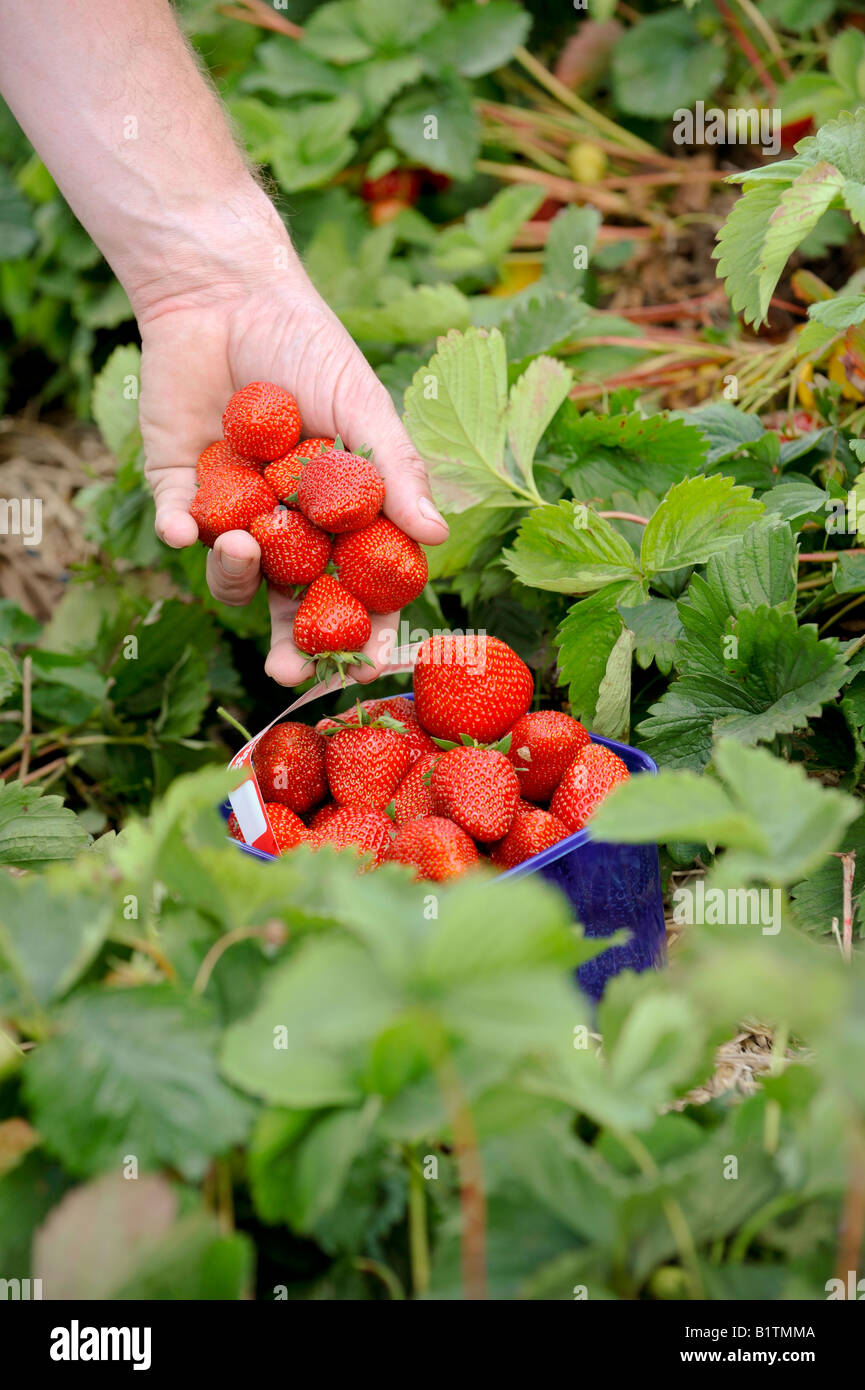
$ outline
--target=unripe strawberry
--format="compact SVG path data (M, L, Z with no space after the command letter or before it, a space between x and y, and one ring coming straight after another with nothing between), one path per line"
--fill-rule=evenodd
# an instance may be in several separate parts
M384 481L372 463L367 458L344 451L333 451L312 457L302 471L297 492L298 507L309 519L329 532L338 533L356 530L371 524L379 512L385 496Z
M229 445L246 458L266 462L282 457L298 443L301 430L300 412L293 396L281 387L269 382L253 382L233 394L226 408L222 418L224 436Z
M199 486L189 510L198 527L200 541L211 548L219 536L234 529L248 529L257 516L272 511L276 504L276 497L260 475L250 468L227 465L207 473Z
M484 743L494 742L503 736L528 709L533 693L533 679L529 669L513 650L499 639L481 634L443 634L429 638L419 647L414 672L415 708L422 727L435 737L455 741L464 733Z
M554 815L540 808L521 802L516 809L511 825L506 835L493 849L490 857L492 863L503 869L514 867L569 836L568 827Z
M261 475L261 464L244 458L228 445L225 440L219 440L209 445L200 455L196 467L196 479L200 482L209 474L227 466L248 468Z
M562 821L572 833L582 829L613 786L628 779L630 775L626 764L614 753L604 745L591 743L579 752L566 771L550 805L550 812Z
M470 836L453 821L435 815L405 823L398 829L385 856L387 860L414 866L417 880L445 881L462 874L479 862L479 854Z
M310 655L341 652L358 652L368 640L371 632L370 616L365 609L333 576L325 573L311 583L298 608L294 622L294 641L299 650Z
M589 735L581 723L562 711L552 710L542 710L526 713L514 725L510 732L511 740L507 756L514 766L518 774L522 796L531 801L548 801L559 784L565 771L579 751L589 744Z
M323 572L330 557L332 543L328 534L317 527L298 511L277 507L272 512L255 517L248 530L260 545L262 571L267 579L279 588L288 589L296 585L308 585Z
M433 771L430 784L436 813L454 821L474 839L483 843L499 840L505 836L511 824L520 795L519 783L513 767L504 755L495 750L471 747L457 747L444 754Z
M273 461L264 470L264 478L281 502L291 505L290 499L296 495L299 479L307 460L314 455L332 450L336 441L329 438L317 437L301 441L284 456Z
M326 796L328 789L325 768L325 742L321 735L307 725L297 722L286 722L275 725L263 734L253 748L252 765L265 802L277 802L300 814L312 808Z
M384 811L372 808L365 809L342 807L322 825L310 832L307 844L315 851L327 845L337 849L353 847L358 855L370 856L370 861L359 868L361 872L366 872L378 866L382 861L390 844L394 828L390 818Z
M380 516L368 526L338 536L334 544L333 561L340 580L364 605L370 613L382 614L397 611L418 597L427 582L428 570L425 554L421 547L390 520Z
M280 855L308 838L309 832L301 819L288 807L279 803L266 803L265 807Z

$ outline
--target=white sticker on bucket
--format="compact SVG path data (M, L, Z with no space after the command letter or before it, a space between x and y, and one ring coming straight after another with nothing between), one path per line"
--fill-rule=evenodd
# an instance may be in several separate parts
M254 783L250 778L229 794L229 800L237 820L246 845L252 845L267 830L267 822Z

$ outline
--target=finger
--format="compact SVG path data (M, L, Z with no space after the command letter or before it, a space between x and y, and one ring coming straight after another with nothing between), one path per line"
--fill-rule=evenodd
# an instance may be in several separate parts
M448 536L447 524L433 502L426 469L401 422L388 392L362 357L358 350L352 345L360 362L360 381L352 373L347 376L353 387L348 400L339 400L336 421L340 435L355 449L368 445L372 451L373 462L385 481L386 495L383 510L402 530L422 544L440 545Z
M218 537L207 559L207 583L213 598L232 606L242 606L251 601L258 589L260 581L260 552L258 544L250 534L242 530L232 530Z
M165 543L173 548L182 548L193 544L198 537L197 525L189 513L189 506L196 492L195 469L175 466L167 469L148 469L148 477L153 489L156 508L155 527L157 534Z
M294 616L299 605L298 600L291 600L268 585L268 591L271 620L271 648L265 663L265 673L277 683L287 686L296 685L314 674L314 664L298 652L293 637Z

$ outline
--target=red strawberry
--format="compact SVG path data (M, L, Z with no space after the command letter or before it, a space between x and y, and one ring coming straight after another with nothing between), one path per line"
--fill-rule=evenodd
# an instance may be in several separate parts
M280 854L284 853L308 838L309 832L303 822L289 807L278 803L266 803L265 807Z
M253 767L265 802L277 802L287 806L297 814L305 812L324 799L328 790L325 769L325 743L321 735L306 724L286 722L274 726L259 739L253 750Z
M295 399L282 387L266 382L253 382L233 394L222 417L223 431L227 443L245 458L266 462L280 458L296 445L300 437L301 427L300 413Z
M332 450L335 442L333 439L317 437L301 441L284 456L273 461L264 470L265 479L280 500L286 503L296 494L300 476L306 461L314 455Z
M435 807L432 793L429 783L429 775L443 755L438 750L433 753L422 754L416 758L394 793L394 819L398 827L410 821L435 814Z
M299 584L309 584L323 572L331 553L331 540L327 533L318 528L299 512L282 507L276 507L273 511L256 517L249 526L250 534L258 541L261 551L261 568L266 578L278 587L289 588Z
M376 718L387 716L401 723L403 736L410 746L413 760L425 753L431 753L440 751L432 738L421 727L417 719L413 703L403 697L389 697L389 698L363 703L370 706L370 712Z
M603 745L591 743L579 752L566 771L550 805L550 812L562 821L571 832L582 829L613 786L628 779L630 775L627 766L617 755Z
M327 801L314 812L309 821L309 826L310 830L316 830L324 825L342 808L334 801Z
M491 851L491 862L504 869L513 867L567 837L569 833L568 827L554 815L540 808L521 802L518 806L507 834Z
M519 783L513 767L504 755L492 749L458 747L444 753L433 772L430 783L436 814L452 819L476 840L483 842L499 840L508 832L520 795Z
M443 881L458 876L479 862L479 854L470 836L453 821L434 815L404 824L398 830L385 856L387 860L415 866L417 880Z
M361 186L361 197L368 202L375 203L397 199L408 205L415 203L420 193L421 185L421 174L419 170L408 168L397 168L373 179L365 178Z
M510 747L507 755L517 770L522 794L528 801L549 801L575 755L590 742L589 735L581 723L562 711L543 710L524 714L512 727Z
M325 766L333 798L343 806L384 808L389 802L412 762L411 754L402 736L393 730L368 725L363 727L343 729L326 738Z
M236 814L232 811L228 817L226 824L226 828L230 836L241 843L245 843Z
M325 573L311 583L298 608L294 622L294 641L299 650L309 655L331 653L340 658L335 663L341 667L350 663L349 658L354 657L369 639L371 631L370 616L360 603L332 576Z
M248 529L253 520L262 513L271 512L276 504L276 498L262 478L248 466L226 466L207 473L199 486L190 508L190 513L198 526L199 538L207 547L212 547L219 535L231 530Z
M415 706L419 722L432 736L455 741L464 733L482 742L492 742L502 737L528 709L533 693L533 679L530 670L511 648L497 638L479 634L444 634L429 638L420 646L414 670Z
M425 554L421 547L390 520L380 516L368 526L338 536L334 544L333 559L338 576L347 589L357 597L371 613L383 614L397 611L418 597L427 582L428 570Z
M342 807L322 825L310 832L307 843L315 851L327 845L337 848L355 847L358 854L372 855L372 861L362 868L361 873L377 867L382 861L390 844L394 828L391 819L381 810L369 808L365 809Z
M367 458L344 451L335 450L312 457L303 469L297 491L298 506L309 519L326 530L335 533L357 530L373 522L384 500L385 486L380 474Z
M202 453L197 461L196 472L197 479L200 483L205 476L226 466L249 468L260 474L261 470L259 463L244 458L228 445L223 439L209 445Z

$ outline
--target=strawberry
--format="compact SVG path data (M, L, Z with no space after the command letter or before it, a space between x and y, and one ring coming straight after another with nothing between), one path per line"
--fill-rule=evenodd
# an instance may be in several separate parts
M410 821L435 814L435 807L432 793L429 783L429 775L440 760L442 753L437 750L433 753L425 753L417 757L396 789L393 799L394 817L396 824L400 826Z
M336 848L354 847L358 854L372 855L372 861L362 867L361 872L365 872L378 866L382 861L390 844L393 831L393 821L381 810L342 807L322 825L310 832L307 842L311 849L317 850L327 845Z
M581 723L562 711L552 710L541 710L523 715L514 725L511 731L511 741L507 755L517 771L522 795L529 801L549 801L568 766L579 751L589 743L589 735Z
M403 697L389 697L384 699L363 702L370 707L370 713L379 719L386 716L400 723L403 735L410 747L413 760L425 753L436 753L440 751L434 741L426 731L422 729L417 719L413 702Z
M373 522L384 500L385 486L382 478L370 460L343 450L314 455L303 469L297 491L297 503L301 511L312 521L326 530L335 533L357 530Z
M227 819L226 828L230 836L241 843L245 843L236 814L232 810Z
M493 849L490 857L492 863L503 869L514 867L570 835L568 827L554 815L527 802L521 802L516 809L512 823L506 835Z
M497 638L479 634L444 634L428 638L419 649L414 670L415 707L419 722L432 736L456 741L462 733L483 742L492 742L502 737L528 709L533 693L533 679L530 670L511 648Z
M295 399L282 387L266 382L253 382L233 394L222 417L223 430L226 442L245 458L268 462L282 457L298 443L301 430L301 416Z
M367 526L338 536L334 544L333 559L338 577L348 590L358 598L371 613L383 614L398 610L418 597L427 582L428 570L425 554L421 547L390 520L381 516Z
M387 860L415 866L417 880L443 881L460 875L479 862L478 850L469 835L451 820L434 815L404 824L397 831L385 856Z
M325 769L325 743L321 735L307 725L295 722L285 722L274 726L263 734L254 746L252 758L253 767L265 802L277 802L287 806L298 815L305 812L323 800L328 790Z
M258 463L244 458L229 446L223 439L209 445L202 453L197 461L196 472L197 479L200 483L205 476L226 466L249 468L260 475L261 469Z
M326 737L325 766L333 798L342 806L382 808L388 804L412 762L411 754L402 736L393 730L372 725L356 728L345 728Z
M265 480L276 494L280 501L288 503L290 499L296 495L300 475L307 460L314 455L332 450L335 443L334 439L317 437L303 440L283 456L268 464L264 471Z
M342 808L334 801L328 801L318 807L309 820L309 826L310 830L316 830L324 825Z
M293 631L295 644L300 651L309 656L329 654L331 665L342 671L348 665L358 662L360 650L369 639L371 631L369 615L360 603L332 576L326 573L311 582L295 614ZM323 662L316 668L320 678L326 672L328 663Z
M628 779L630 775L627 766L619 757L604 745L591 743L579 752L567 769L552 799L549 811L563 822L571 832L582 829L613 786Z
M235 529L247 529L257 516L272 511L276 504L276 498L262 478L248 466L226 466L207 473L199 486L190 508L190 513L198 526L199 538L207 547L212 547L219 535Z
M266 578L280 589L309 584L323 572L331 554L331 538L299 512L278 505L273 511L256 517L249 526L250 534L258 541L261 551L261 568Z
M520 795L519 781L513 767L505 756L496 750L472 747L457 747L443 754L432 774L430 783L436 814L452 819L477 841L486 842L498 840L505 836L511 824Z
M265 807L280 855L308 838L309 832L303 822L288 806L278 803L266 803Z

